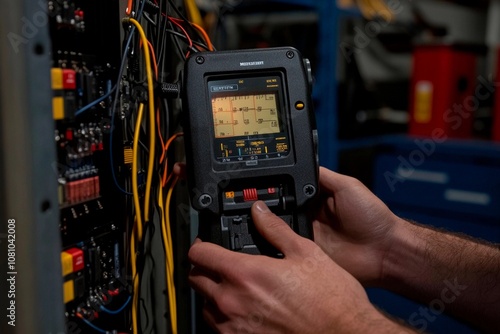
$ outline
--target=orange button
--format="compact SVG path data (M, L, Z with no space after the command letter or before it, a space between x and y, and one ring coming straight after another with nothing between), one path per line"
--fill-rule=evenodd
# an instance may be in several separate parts
M298 110L303 110L305 106L305 104L303 102L299 101L297 103L296 101L295 108Z

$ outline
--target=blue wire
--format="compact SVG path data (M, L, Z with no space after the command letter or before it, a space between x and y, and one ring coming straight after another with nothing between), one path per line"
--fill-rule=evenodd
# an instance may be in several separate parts
M104 95L82 108L75 112L75 116L78 116L84 112L95 106L106 99L106 98L110 97L117 87L116 86L116 85Z
M75 116L77 116L91 108L95 106L107 98L110 97L113 92L117 89L118 83L120 81L122 73L123 73L124 65L123 67L124 61L120 69L120 72L117 83L113 88L104 95L91 103L75 112ZM135 30L135 26L133 26L129 37L126 45L124 54L122 58L123 59L125 58L128 51L129 46L132 39L133 33ZM138 18L142 15L146 1L142 1L137 17ZM108 90L109 88L109 81L108 83Z
M86 319L82 318L79 318L83 321L90 327L97 331L101 333L105 333L104 334L108 333L108 331L102 329L96 326Z
M121 313L127 306L131 300L131 296L129 296L127 300L124 304L124 305L119 308L120 309L114 310L110 310L105 307L101 305L100 308L103 311L109 314L115 315Z
M110 160L112 176L115 184L118 189L122 192L127 195L132 195L132 193L125 190L121 187L117 180L114 168L113 155L113 135L115 119L115 112L117 100L117 96L116 95L113 104L111 119L110 139ZM130 44L132 40L133 34L135 31L135 26L133 26L126 44L124 50L125 50L122 58L123 60L119 71L118 82L120 82L124 69L126 63L125 58L127 55ZM117 92L118 94L118 89Z

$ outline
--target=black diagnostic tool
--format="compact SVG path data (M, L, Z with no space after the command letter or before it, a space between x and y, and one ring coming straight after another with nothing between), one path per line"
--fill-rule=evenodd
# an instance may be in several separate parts
M308 216L311 212L310 205L318 192L317 134L311 99L311 86L312 80L309 62L293 47L196 53L187 60L184 73L183 100L186 117L185 135L189 185L192 205L199 213L199 233L202 240L213 242L235 251L281 257L280 253L269 245L257 232L252 222L250 208L255 201L262 200L297 233L305 237L312 238L312 230Z

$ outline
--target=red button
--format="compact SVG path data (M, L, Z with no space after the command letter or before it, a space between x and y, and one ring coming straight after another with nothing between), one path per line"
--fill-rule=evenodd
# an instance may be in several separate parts
M243 191L243 195L244 201L254 201L258 200L257 189L255 188L251 188L249 189L244 189Z
M268 188L268 194L275 194L276 192L276 188Z
M76 89L76 73L74 70L68 69L63 69L63 89L71 90Z
M78 248L72 248L65 251L65 252L71 255L73 259L73 272L79 271L84 269L84 255L82 250Z

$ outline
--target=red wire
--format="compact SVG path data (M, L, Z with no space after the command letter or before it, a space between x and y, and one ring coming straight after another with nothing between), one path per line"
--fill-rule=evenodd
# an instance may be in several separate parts
M166 17L180 29L181 29L184 34L189 42L189 46L192 48L193 47L193 43L191 38L187 32L182 26L181 23L185 22L185 21L181 19L168 16L164 13L161 13L162 16ZM212 46L207 34L206 33L203 29L203 28L195 26L195 28L199 30L203 30L202 35L203 33L204 37L205 41L208 45L207 45L210 51L213 51L213 46ZM188 55L189 57L190 51L188 51L185 56L187 59ZM157 0L152 0L154 1L157 6L158 4Z
M169 17L167 18L180 29L181 29L184 34L186 37L189 43L189 45L192 49L193 45L192 41L189 35L182 25L179 23L184 21L175 18ZM188 51L185 56L187 59L188 55L189 57L190 51Z

